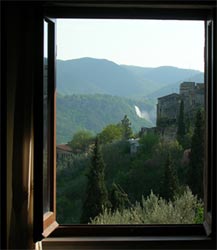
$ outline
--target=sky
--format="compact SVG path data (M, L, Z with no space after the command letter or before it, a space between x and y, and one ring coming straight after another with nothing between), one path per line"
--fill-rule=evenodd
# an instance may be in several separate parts
M65 60L74 59L85 57L90 57L102 59L107 59L118 64L132 65L146 67L173 66L188 69L194 69L204 71L204 21L147 20L114 20L103 19L57 19L57 59Z

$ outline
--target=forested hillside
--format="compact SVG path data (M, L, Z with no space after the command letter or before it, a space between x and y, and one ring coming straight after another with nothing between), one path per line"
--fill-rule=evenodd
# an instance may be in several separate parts
M150 84L139 78L126 69L110 61L103 59L83 58L79 59L65 61L57 60L57 89L59 93L66 94L96 94L94 93L106 94L122 96L128 96L135 97L139 96L143 93L148 94L147 90L148 91Z
M57 60L57 90L58 94L57 99L57 143L66 143L73 135L77 130L84 129L97 133L105 126L111 123L115 123L120 120L123 115L127 114L133 124L133 130L138 131L143 126L149 127L155 125L157 97L163 96L169 93L178 92L180 82L190 80L199 82L203 82L203 73L196 70L181 69L169 66L154 68L146 68L134 66L120 65L104 59L83 58L65 61Z
M134 132L139 131L141 127L149 127L153 126L155 119L156 112L155 110L155 106L152 102L148 103L143 100L135 100L117 96L94 94L96 95L77 95L65 96L57 95L57 144L64 143L68 142L72 137L75 132L82 129L89 130L95 133L99 132L104 127L109 124L119 122L125 114L129 117L132 122L133 126L132 128ZM135 106L139 107L146 114L146 118L140 118L136 113Z
M137 138L139 145L136 151L132 152L129 139L132 133L131 126L132 124L126 115L117 125L109 124L99 134L98 138L92 137L87 133L84 139L85 132L77 133L69 144L73 150L73 154L69 158L58 159L57 164L57 217L59 222L63 224L91 223L96 224L139 224L143 223L152 224L185 224L202 223L203 219L203 203L201 199L203 196L201 189L202 184L203 154L202 150L204 145L203 136L204 131L203 126L202 113L198 112L194 127L194 131L190 139L190 144L184 147L176 139L169 141L164 139L157 134L152 132L141 135ZM188 161L184 160L185 150L191 148L192 156ZM74 150L79 146L79 151ZM130 133L123 133L127 131Z

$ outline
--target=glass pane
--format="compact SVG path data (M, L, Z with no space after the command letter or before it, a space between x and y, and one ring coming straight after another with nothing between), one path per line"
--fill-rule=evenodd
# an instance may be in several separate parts
M204 50L204 21L120 20L96 20L80 19L66 20L62 19L57 21L57 43L58 47L57 64L57 221L62 224L186 224L203 223L203 177L205 138L205 113Z
M44 21L44 71L43 94L44 108L43 106L44 116L44 126L43 131L44 135L43 142L43 211L44 213L49 211L50 209L50 196L49 189L50 191L49 182L49 164L48 157L49 137L49 125L48 121L49 121L48 117L49 113L48 106L48 23Z

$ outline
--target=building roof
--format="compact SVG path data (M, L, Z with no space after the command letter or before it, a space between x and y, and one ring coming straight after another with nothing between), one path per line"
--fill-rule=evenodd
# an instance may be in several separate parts
M164 99L165 98L166 99L173 96L180 96L180 95L176 93L171 93L173 94L169 94L158 98L159 99Z
M190 86L195 86L195 82L189 81L185 81L179 84L181 85L179 86L183 85L181 86L185 85Z
M56 146L57 150L58 150L58 149L63 151L72 152L72 148L67 144L60 144Z
M139 140L141 139L137 138L135 139L133 138L129 139L128 138L128 142L132 145L133 144L139 144Z

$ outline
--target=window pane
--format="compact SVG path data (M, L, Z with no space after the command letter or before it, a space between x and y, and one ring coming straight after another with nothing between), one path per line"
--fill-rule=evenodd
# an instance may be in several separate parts
M204 21L194 21L124 20L103 20L73 19L73 20L57 20L57 43L58 47L57 64L57 221L62 224L186 224L203 223L203 178L205 139L205 93L206 88L204 80Z
M44 131L43 154L43 204L43 211L44 213L49 211L50 209L50 195L49 189L50 191L49 182L49 164L48 155L49 139L48 141L49 135L49 125L48 121L49 121L48 117L49 113L48 106L48 23L44 21L44 74L43 91L44 105L43 109L44 113L44 126L43 133Z

